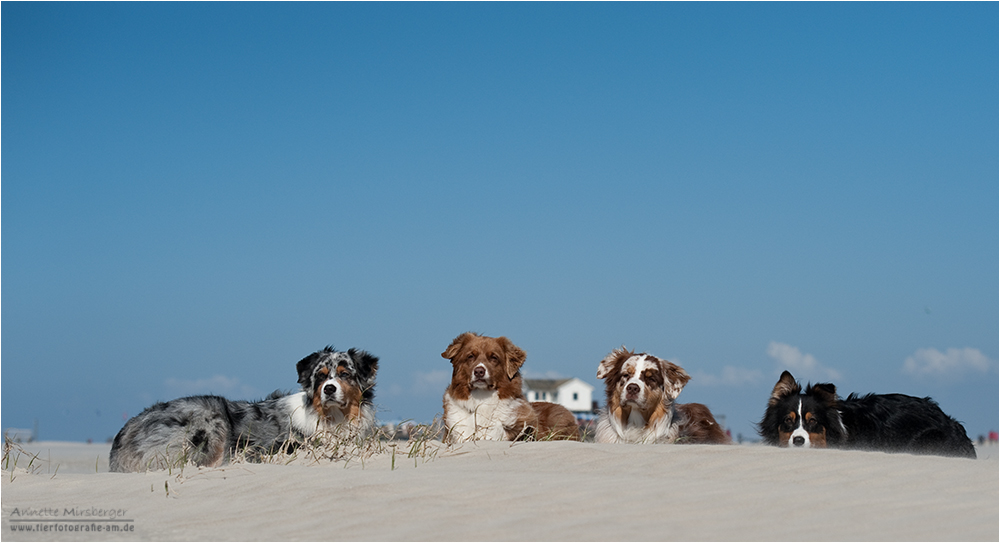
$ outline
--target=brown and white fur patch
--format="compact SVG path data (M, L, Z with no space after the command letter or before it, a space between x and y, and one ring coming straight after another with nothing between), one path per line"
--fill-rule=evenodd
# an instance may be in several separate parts
M579 431L574 416L564 407L546 402L529 403L523 396L520 369L526 358L526 353L505 337L487 337L467 331L455 338L441 356L451 361L453 368L452 380L443 397L444 419L446 430L445 442L452 443L476 440L557 439L579 439Z
M727 443L731 441L716 422L708 408L701 404L678 404L674 402L690 377L680 366L646 353L637 354L622 347L614 351L602 360L598 366L597 377L606 381L606 405L598 419L596 442L606 443Z

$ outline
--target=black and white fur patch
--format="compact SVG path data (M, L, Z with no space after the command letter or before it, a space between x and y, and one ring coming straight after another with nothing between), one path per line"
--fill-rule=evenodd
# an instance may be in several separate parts
M186 397L155 404L129 420L114 439L109 460L111 472L124 472L163 469L188 463L199 466L217 466L228 462L237 450L252 460L293 448L306 438L321 433L331 433L342 436L368 434L375 426L373 399L378 358L364 351L353 349L343 352L327 347L306 357L297 363L298 381L302 388L299 393L285 394L276 391L260 402L236 401L212 395Z
M782 447L805 448L841 448L976 458L975 449L964 428L959 422L945 414L934 400L899 394L869 394L862 396L851 394L845 399L839 399L834 384L824 383L806 386L804 390L789 372L785 370L775 386L762 419L758 425L758 431L766 444Z

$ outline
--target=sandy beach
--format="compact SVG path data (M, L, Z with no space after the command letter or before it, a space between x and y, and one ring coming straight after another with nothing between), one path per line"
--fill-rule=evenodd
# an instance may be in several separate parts
M526 443L480 442L449 448L433 441L417 458L407 458L405 441L364 461L276 464L237 464L219 468L125 474L107 473L108 445L44 442L23 445L38 461L21 454L14 469L4 466L2 485L2 531L4 540L346 540L360 541L429 540L461 541L830 540L999 540L998 446L980 447L978 460L834 450L786 450L755 445L712 446L624 445L559 442Z

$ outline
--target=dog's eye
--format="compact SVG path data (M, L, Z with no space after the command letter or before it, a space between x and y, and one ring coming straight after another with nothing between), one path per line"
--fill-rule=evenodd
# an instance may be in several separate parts
M499 358L496 354L492 354L490 357L491 360L495 362L499 362Z
M342 378L346 378L350 376L349 372L345 371L343 371L338 373L338 377Z

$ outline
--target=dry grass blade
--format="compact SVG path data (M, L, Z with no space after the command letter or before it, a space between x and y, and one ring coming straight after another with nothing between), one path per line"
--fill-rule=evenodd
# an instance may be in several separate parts
M38 474L42 469L42 461L37 454L34 454L24 450L19 444L5 437L2 459L0 462L3 471L9 472L10 481L14 480L18 472L28 474ZM27 466L19 467L18 463L23 462L22 458L28 458Z

